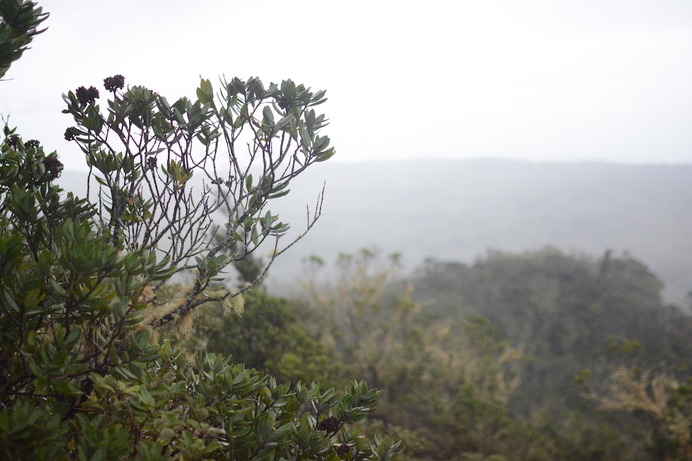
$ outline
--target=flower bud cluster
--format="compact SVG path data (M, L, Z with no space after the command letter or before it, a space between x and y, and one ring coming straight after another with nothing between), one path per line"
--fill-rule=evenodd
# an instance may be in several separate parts
M336 454L340 457L342 457L349 453L351 449L349 445L345 444L341 444L336 450Z
M88 89L83 86L81 86L76 90L75 94L78 100L81 105L86 105L89 103L94 103L95 99L99 98L99 91L95 87L91 86Z
M317 425L318 430L323 430L329 433L336 433L340 427L340 423L338 419L334 415L326 418L319 422L318 427Z
M114 93L118 89L124 88L124 77L119 74L104 79L104 86L106 90Z
M24 144L27 149L36 149L40 146L40 142L37 140L33 139L25 142Z

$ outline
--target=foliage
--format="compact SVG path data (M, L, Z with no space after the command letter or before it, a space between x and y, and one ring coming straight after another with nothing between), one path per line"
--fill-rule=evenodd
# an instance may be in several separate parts
M328 138L319 134L327 120L313 111L325 95L288 81L266 88L258 79L222 81L219 93L203 79L193 100L182 98L171 104L157 93L139 86L127 87L118 74L103 81L110 98L102 111L96 87L81 87L63 96L75 124L64 134L84 151L92 175L88 200L64 194L53 182L63 168L55 153L46 154L38 141L26 141L6 126L0 150L0 450L7 459L64 459L385 460L397 457L402 445L380 434L391 432L408 443L407 459L501 460L506 459L685 459L690 457L689 318L660 304L660 281L636 260L607 253L599 260L570 256L551 249L520 255L493 253L471 265L430 261L412 284L397 278L398 258L383 263L372 250L339 258L340 277L332 287L308 286L311 298L303 304L275 298L256 287L274 258L293 243L278 247L288 227L268 208L306 168L333 155ZM32 2L2 1L0 37L12 37L7 66L23 52L45 16ZM234 265L245 282L231 291L221 284L221 272ZM573 380L576 373L607 412L599 412L583 398ZM273 239L274 249L265 265L256 256L260 246ZM173 276L184 271L193 277L191 286L170 283ZM183 341L170 335L186 329L196 334ZM225 227L215 228L215 213L225 216ZM320 216L321 196L307 229ZM12 7L24 11L9 21ZM327 385L303 383L318 377Z
M472 265L429 261L412 281L397 278L398 258L387 260L367 249L356 255L342 255L338 261L338 276L332 285L308 284L312 313L302 325L311 336L319 337L347 377L365 377L382 389L382 401L365 430L384 430L406 441L408 459L527 459L536 460L685 459L685 432L689 427L689 388L683 384L668 385L657 411L664 419L647 416L641 407L631 413L605 411L594 403L609 401L615 410L614 396L630 395L623 391L613 394L609 386L623 384L610 376L622 365L640 366L641 377L658 376L664 368L673 373L664 379L682 383L687 372L689 319L674 309L660 305L660 284L644 265L628 257L617 258L609 254L598 260L547 250L519 255L494 253ZM644 379L637 388L645 395L659 385ZM312 258L313 270L325 263L318 258ZM590 399L584 399L584 385L590 390ZM524 380L535 384L525 387Z
M663 305L660 297L661 283L644 265L628 256L617 257L608 252L601 258L595 259L580 255L567 255L552 248L520 254L491 252L470 266L430 260L415 278L417 300L434 300L431 310L448 312L452 316L479 315L489 320L510 343L522 346L531 360L522 365L520 385L510 401L510 406L527 416L534 410L548 411L553 415L584 404L581 388L573 383L574 376L586 369L590 370L592 382L604 382L618 365L673 369L689 368L692 351L688 338L692 329L692 319L673 307Z
M401 447L385 436L371 443L352 427L375 409L380 393L362 381L351 381L340 391L314 383L278 383L275 378L214 353L186 354L164 335L162 326L189 316L193 309L208 301L227 302L233 298L210 284L224 266L243 257L270 237L280 237L286 228L270 212L260 215L270 198L285 193L288 182L313 162L324 160L333 152L316 132L325 122L309 108L324 98L290 82L264 90L258 79L230 82L225 93L228 105L217 110L209 83L203 81L195 104L181 99L171 107L156 94L137 86L120 93L125 81L118 75L105 81L106 90L114 92L107 117L102 117L95 103L99 91L83 87L65 97L77 125L67 132L84 150L99 188L96 204L64 194L53 182L63 168L55 153L46 155L38 140L26 141L6 125L0 151L0 451L6 459L269 460L392 460ZM216 196L204 191L198 200L186 189L191 173L215 172L215 138L234 142L243 126L255 136L244 171L233 153L228 180L208 184ZM231 219L220 243L210 248L202 234L210 227L208 214L229 203ZM194 286L182 292L165 284L177 271L196 267ZM248 169L255 159L265 166L260 185L254 184ZM176 306L161 316L156 293L167 293ZM207 147L199 161L192 158L193 137ZM146 168L159 153L167 159L160 171ZM283 118L274 124L272 111L283 111ZM171 236L171 247L161 245L166 236ZM262 111L262 121L256 119L254 110ZM279 169L285 159L289 170Z
M268 209L270 201L288 194L291 181L315 163L327 160L335 153L328 138L319 133L328 121L313 108L326 100L324 91L314 92L289 80L266 87L259 78L223 80L219 91L215 91L210 81L202 79L194 100L181 98L172 103L158 93L141 86L125 87L124 76L116 75L104 80L104 87L110 94L104 111L97 103L101 93L94 87L81 87L64 95L66 110L77 124L65 130L65 138L75 142L85 154L93 181L90 185L96 204L98 229L115 247L127 251L156 251L166 256L175 272L191 272L193 283L175 306L150 319L151 324L161 325L186 316L196 307L212 300L220 301L240 294L252 284L233 292L219 292L211 299L203 293L209 288L219 288L220 272L251 254L267 240L274 240L269 262L253 282L259 281L275 258L294 242L279 247L279 240L290 228ZM308 224L309 230L321 214L321 197ZM215 225L215 214L223 212L226 218L222 228ZM162 283L151 286L153 300Z
M692 458L692 377L683 385L670 375L662 374L653 375L649 372L635 369L620 368L614 372L609 381L608 391L604 394L592 393L591 397L599 402L602 409L632 412L637 417L651 420L642 434L655 459L683 460Z
M0 79L4 77L13 62L19 59L32 41L35 36L46 30L38 30L39 25L48 17L48 13L43 13L41 8L37 6L35 2L24 0L1 0L0 5Z
M289 382L316 380L324 384L329 383L337 384L339 380L334 378L338 375L337 365L329 351L313 338L301 327L308 313L299 303L271 296L262 290L254 289L244 294L242 314L235 311L225 311L220 304L206 307L195 322L195 329L187 341L189 347L195 348L231 356L234 360L256 369L269 373L281 381Z
M61 199L60 190L51 183L55 155L46 156L36 142L26 142L7 129L0 159L0 293L1 299L0 450L22 460L28 457L67 459L68 455L83 459L119 459L131 456L150 459L336 459L348 453L351 459L389 459L399 448L386 438L372 446L344 426L364 418L377 404L378 392L361 382L348 385L341 394L314 384L278 385L273 377L231 363L220 355L202 354L190 360L167 340L155 344L139 313L147 306L141 301L146 286L171 275L168 260L158 261L154 253L142 251L120 254L106 235L93 232L93 206L71 196Z
M342 255L337 262L340 272L336 283L331 288L320 288L314 284L308 288L312 295L310 302L314 315L323 314L319 329L324 346L335 351L335 357L347 377L364 377L382 390L382 403L374 417L382 420L391 432L403 433L410 430L408 438L414 442L407 453L412 459L431 457L445 459L460 459L464 455L497 453L507 427L513 424L507 412L506 402L517 383L513 371L513 364L522 358L522 352L499 339L495 329L486 321L477 317L453 320L441 315L433 315L423 304L412 301L413 287L396 284L397 257L384 263L376 251L364 250L357 255Z
M74 401L63 411L72 412L80 402L73 398L89 392L91 385L87 377L90 373L127 367L151 355L142 336L127 334L138 322L138 313L144 306L139 300L146 285L167 278L170 273L165 260L158 263L153 253L120 255L102 236L95 235L89 222L94 210L85 202L69 195L64 201L50 181L55 176L49 167L58 161L54 154L45 157L41 147L34 142L25 142L6 128L6 137L2 147L0 189L0 258L2 305L0 324L2 331L2 399L9 406L16 395L49 396L61 395L72 397Z

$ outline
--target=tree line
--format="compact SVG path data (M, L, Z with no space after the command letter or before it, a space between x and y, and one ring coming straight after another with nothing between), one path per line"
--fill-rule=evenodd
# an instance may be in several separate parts
M222 307L209 306L184 344L195 350L210 350L227 354L255 368L272 373L289 382L304 379L306 373L337 386L357 376L382 390L380 405L364 424L368 431L383 431L405 442L403 459L582 460L689 459L692 442L690 431L692 403L692 376L690 370L692 319L679 308L661 303L661 283L643 264L627 255L604 254L599 258L547 249L519 254L492 252L471 265L430 260L412 275L404 276L398 256L386 257L372 249L337 258L332 281L326 284L319 276L303 280L303 295L294 299L275 298L261 288L246 296L243 315L223 314ZM328 264L318 258L310 259L306 273L316 273Z

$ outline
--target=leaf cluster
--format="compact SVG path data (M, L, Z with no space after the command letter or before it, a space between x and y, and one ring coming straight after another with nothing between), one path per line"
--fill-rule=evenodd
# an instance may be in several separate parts
M12 63L20 58L35 36L45 31L45 29L38 29L41 23L47 19L49 13L43 13L42 8L32 1L22 0L3 0L0 4L0 79L5 76Z
M341 392L315 384L278 384L275 378L230 362L230 358L206 353L189 358L168 340L156 340L142 320L148 286L170 277L172 269L166 258L158 262L155 253L141 250L122 254L107 235L94 231L95 206L71 196L63 199L60 189L44 178L46 157L41 147L23 140L7 128L0 161L0 451L15 459L126 459L229 459L362 460L391 459L401 448L386 437L371 443L348 427L369 415L378 403L380 393L363 382L351 382Z
M200 296L203 291L218 284L224 269L250 255L268 239L274 246L267 264L252 283L258 282L276 257L296 241L280 248L279 239L287 234L289 226L267 207L270 202L289 193L289 183L312 164L326 160L335 154L328 137L320 134L328 120L313 109L326 100L324 91L314 92L289 80L266 87L258 78L222 80L220 91L215 91L210 81L202 78L194 101L184 97L172 103L158 93L141 86L125 87L124 77L119 75L105 79L105 87L110 93L105 111L98 105L98 89L81 87L64 95L67 112L75 122L64 135L79 146L85 154L93 177L100 232L117 247L129 251L157 251L168 257L176 272L192 272L194 282L185 302L173 312L157 320L157 324L167 323L208 301ZM308 231L321 214L321 196L311 219L308 214ZM220 213L226 218L223 226L216 226L215 216ZM221 298L236 294L225 293Z
M294 382L316 380L322 383L338 383L339 367L330 351L308 334L303 327L304 319L310 313L298 303L271 296L262 290L253 289L243 295L243 312L240 314L226 310L220 305L206 307L195 323L194 333L187 341L197 348L230 356L249 367L257 369L271 374L280 380Z
M77 396L90 388L85 375L95 371L126 366L140 357L151 355L140 339L135 340L127 334L138 322L138 312L145 307L139 300L147 284L170 277L167 261L158 262L153 253L122 255L103 238L92 231L90 218L95 212L88 203L69 195L64 200L60 195L61 190L46 179L46 160L56 156L45 156L41 147L29 146L7 128L0 157L0 312L2 377L0 387L3 401L8 405L16 395L45 396Z
M374 417L384 423L384 428L406 436L410 459L459 459L467 455L498 452L507 441L506 430L516 427L510 418L506 403L517 384L515 365L522 357L521 351L502 340L490 323L481 318L452 319L432 314L425 305L412 300L413 288L397 279L398 257L392 257L386 262L377 251L365 250L356 255L341 255L338 261L339 275L333 286L310 285L309 311L319 324L306 327L320 339L324 348L332 352L342 377L363 377L382 390L382 401ZM506 445L506 451L520 457L523 447Z
M195 103L182 98L173 104L143 86L124 89L124 77L117 75L103 82L112 96L105 115L97 107L98 89L81 87L64 97L75 124L65 134L84 150L97 189L95 202L65 194L53 182L63 168L55 153L46 154L38 141L26 141L6 125L0 149L0 451L6 459L107 460L130 459L157 460L390 460L400 451L400 444L383 437L371 443L351 427L372 412L379 400L379 391L354 380L341 391L301 382L281 384L265 373L231 363L230 358L208 352L189 357L156 329L210 300L232 305L231 296L210 287L225 266L246 256L270 236L277 239L287 230L265 206L270 198L287 193L287 183L313 162L326 160L333 152L326 137L316 134L326 121L309 108L324 101L324 95L290 83L265 90L258 79L227 84L225 105L217 111L210 84L203 80ZM11 60L18 58L43 16L32 2L0 2L0 38L6 39L23 23L25 38L18 34ZM150 307L157 302L157 292L178 270L196 269L195 283L173 310L153 323ZM229 220L220 240L209 234L212 213L224 207ZM234 147L243 129L250 133L249 161L242 163ZM226 146L229 172L225 181L218 176L217 146ZM193 174L202 174L209 180L198 197L188 184ZM249 171L255 161L263 166L257 184ZM283 114L277 123L272 122L273 111Z

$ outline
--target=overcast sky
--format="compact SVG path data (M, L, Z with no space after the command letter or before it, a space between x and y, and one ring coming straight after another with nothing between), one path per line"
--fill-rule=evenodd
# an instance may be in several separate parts
M540 160L593 160L634 163L692 163L692 1L656 0L526 0L328 1L210 0L38 0L49 14L48 31L36 38L31 48L0 84L0 113L10 116L26 139L37 138L50 150L57 149L68 168L84 168L80 154L61 138L71 119L62 113L61 94L82 85L101 87L103 78L120 72L129 84L142 84L172 99L193 94L201 76L215 81L218 76L260 76L266 83L288 78L316 89L326 89L330 101L323 107L331 121L328 131L338 150L334 161L412 158L461 158L494 157Z

